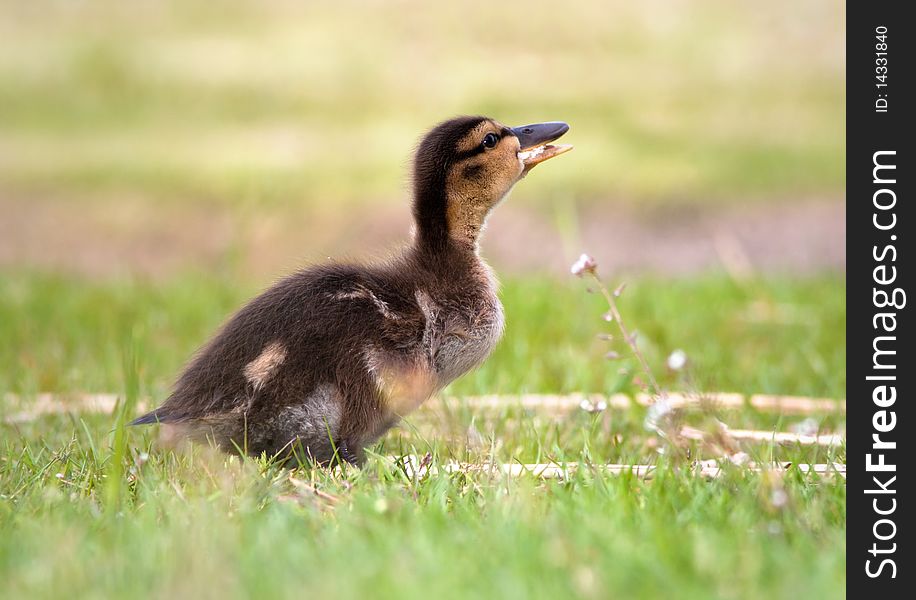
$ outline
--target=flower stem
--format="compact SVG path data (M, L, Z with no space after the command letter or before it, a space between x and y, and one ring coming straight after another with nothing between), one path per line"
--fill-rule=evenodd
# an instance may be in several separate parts
M627 330L615 300L614 296L607 288L598 276L594 270L587 271L597 285L601 293L607 302L611 313L618 327L626 342L630 347L640 363L642 370L647 377L649 390L652 396L653 402L663 396L663 395L644 356L638 347L635 340Z

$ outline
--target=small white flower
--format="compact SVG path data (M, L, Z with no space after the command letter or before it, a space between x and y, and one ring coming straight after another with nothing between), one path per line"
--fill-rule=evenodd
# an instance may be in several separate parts
M646 415L644 424L645 428L651 431L661 431L663 423L669 416L673 412L673 408L665 397L659 397L648 409Z
M683 350L677 349L670 354L667 360L667 365L669 369L676 371L682 370L687 362L687 355Z
M738 466L742 466L747 465L750 461L750 457L747 453L743 452L738 452L727 457L731 460L729 461Z
M590 256L583 253L573 265L570 270L573 275L581 276L585 273L594 273L597 266L596 261Z
M785 506L788 501L788 494L782 489L774 489L771 495L771 504L776 508L781 508Z
M594 403L588 399L583 399L580 403L580 407L583 411L592 413L605 411L607 409L607 405L606 401L602 400L597 401L597 403Z
M789 427L791 432L800 435L814 436L818 433L820 427L817 420L809 417Z

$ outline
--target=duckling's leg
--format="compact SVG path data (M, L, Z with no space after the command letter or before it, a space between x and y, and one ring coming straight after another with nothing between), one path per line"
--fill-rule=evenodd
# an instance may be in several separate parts
M360 466L361 462L357 455L351 451L346 441L342 439L337 444L338 456L351 465L356 466Z

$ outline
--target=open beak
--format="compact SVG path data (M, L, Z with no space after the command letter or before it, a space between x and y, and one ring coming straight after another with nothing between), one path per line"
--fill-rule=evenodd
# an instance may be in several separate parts
M529 171L535 165L571 150L573 146L564 144L554 145L549 143L559 138L569 130L568 124L561 122L547 122L543 123L527 125L510 129L520 142L519 157L525 166L525 172Z

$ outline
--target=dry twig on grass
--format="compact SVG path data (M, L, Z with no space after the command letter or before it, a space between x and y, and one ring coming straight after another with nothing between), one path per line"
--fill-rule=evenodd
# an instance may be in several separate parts
M635 404L651 407L653 400L649 394L638 394L633 398L621 393L609 395L596 394L572 393L563 395L552 394L492 395L435 398L425 404L424 408L435 409L444 404L465 404L468 408L497 410L509 407L517 407L557 414L582 410L592 412L610 409L628 410ZM741 409L752 407L762 412L775 412L785 414L809 414L846 412L846 400L790 396L754 395L747 397L739 393L717 392L708 392L692 395L676 392L666 392L666 400L672 409L692 408L710 406L720 409Z
M566 479L582 469L602 474L615 475L632 474L643 479L650 479L658 469L656 465L634 464L604 464L586 465L568 462L552 463L469 463L449 462L439 466L421 464L416 456L406 456L399 459L410 477L420 477L441 473L478 473L519 477L528 475L544 479ZM739 468L747 472L762 473L766 472L785 473L795 469L805 475L834 476L846 479L846 465L841 463L797 464L789 462L778 462L767 464L725 465L724 461L714 459L694 462L685 469L694 475L708 479L714 479L722 476L732 468Z
M495 395L434 398L424 405L424 410L441 408L444 403L463 404L472 409L499 410L508 407L518 407L553 414L559 414L581 410L595 412L611 409L628 410L636 403L645 406L652 405L652 397L646 394L638 394L634 399L622 393L613 395L572 393L563 395L547 394ZM693 397L679 392L667 392L666 399L673 409L696 407L707 403L721 409L742 409L749 406L759 411L801 415L823 413L827 414L846 411L846 400L757 394L749 397L734 393L708 392ZM3 418L3 423L12 424L30 422L46 415L90 413L113 414L119 395L106 393L64 394L40 393L31 401L12 394L4 395L5 410L9 411ZM135 405L138 413L146 411L149 403L141 400Z

